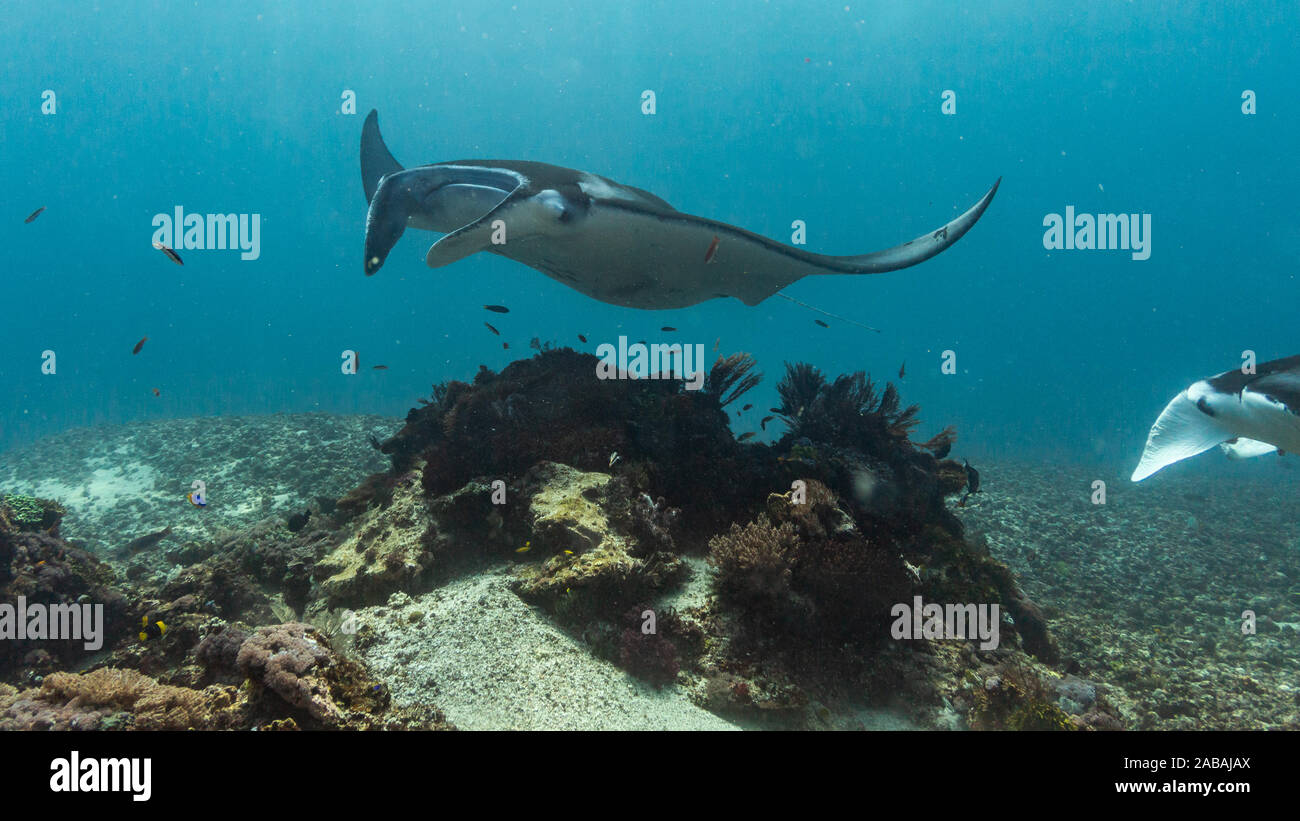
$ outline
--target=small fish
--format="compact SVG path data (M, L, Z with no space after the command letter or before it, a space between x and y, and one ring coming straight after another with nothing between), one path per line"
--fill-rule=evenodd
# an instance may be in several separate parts
M183 265L184 264L180 256L171 248L161 243L156 242L152 244L154 248L163 252L174 262L179 265Z
M160 391L158 388L154 388L153 387L152 392L155 397L160 396Z
M580 334L576 335L578 336L579 341L585 344L588 340L587 339L584 335Z
M524 545L514 551L518 554L524 554L530 551L531 547L531 541L526 541Z
M670 326L663 326L661 329L662 332L675 332L678 330L674 327Z
M765 426L767 422L771 421L776 417L769 415L760 420L760 428L765 431Z
M504 349L508 350L510 346L508 342L503 342L503 349Z
M132 353L134 355L138 354L141 350L143 346L148 339L146 335L138 342L137 342L133 348Z
M933 452L932 450L933 456L937 459L943 459L950 453L952 445L951 441L945 441L938 446Z
M979 492L980 482L980 477L979 473L974 467L969 464L968 460L964 460L964 464L967 475L967 491L958 503L958 507L965 507L967 501L971 495Z
M137 553L141 551L155 546L163 539L172 533L172 527L167 527L165 529L139 537L130 541L122 548L122 552L132 554Z
M374 365L371 369L378 370L387 370L389 366L383 365Z
M378 439L376 438L374 434L370 434L368 438L371 446L376 450L382 450L382 445Z
M898 374L899 379L903 379L905 375L905 360L900 366Z
M748 431L741 434L737 439L738 442L742 442L752 438L757 434L752 431Z
M311 516L311 511L307 508L303 512L294 514L287 518L287 527L290 532L296 533L302 530L306 525Z
M570 556L575 555L574 551L566 549L562 551L565 555L569 555Z
M141 617L140 628L138 635L141 642L159 638L165 634L167 627L164 622L160 621L149 622L147 615Z
M500 305L484 305L483 307L487 310L497 313L506 314L504 313L509 313L509 309L507 307Z
M46 208L45 206L42 206L29 215L24 221L26 223L30 223L37 219L40 215Z
M718 350L720 343L720 337L718 337L715 341L713 348L712 349L714 353Z
M499 330L489 323L485 322L484 321L484 325L495 335L499 336L500 334Z
M778 408L769 408L769 411L774 414L778 415L782 413L782 409Z
M741 410L743 411L747 411L753 408L753 404L749 403L744 405Z
M613 467L615 463L619 461L621 457L620 456L617 451L611 453L608 464L609 467Z
M829 327L827 323L818 319L814 319L814 323L824 328L828 328Z
M200 494L193 492L187 494L186 499L192 505L196 507L205 507L207 503L205 498Z
M704 260L705 264L711 263L715 256L719 245L719 239L717 235L714 235L705 255Z

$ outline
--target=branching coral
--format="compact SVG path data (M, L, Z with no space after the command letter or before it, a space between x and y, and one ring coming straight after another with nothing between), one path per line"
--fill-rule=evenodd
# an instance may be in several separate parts
M786 375L777 388L782 400L779 416L790 426L792 434L824 442L836 442L857 447L868 453L880 453L888 446L904 443L917 423L918 405L901 408L898 390L889 382L880 394L871 379L862 372L842 375L829 384L815 367L803 363L788 366Z
M38 530L57 536L59 522L67 510L56 501L19 494L2 494L0 498L0 529L25 530Z
M704 388L705 393L716 396L720 406L725 407L758 384L762 377L761 373L755 374L750 373L757 363L748 353L738 353L727 357L718 357L705 379Z

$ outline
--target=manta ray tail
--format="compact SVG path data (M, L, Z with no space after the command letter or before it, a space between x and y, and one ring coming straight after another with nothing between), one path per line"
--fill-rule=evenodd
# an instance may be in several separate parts
M1188 396L1186 390L1172 400L1162 412L1151 429L1140 461L1131 478L1132 482L1139 482L1167 466L1210 449L1226 441L1234 438L1234 434L1217 424L1214 417L1204 412Z
M821 314L855 326L860 327L880 334L880 330L848 318L820 309L791 297L785 294L777 292L775 295L792 303Z
M377 110L372 109L367 116L363 126L360 157L363 186L367 203L371 202L382 178L387 175L403 170L402 166L390 153L383 139L378 126Z

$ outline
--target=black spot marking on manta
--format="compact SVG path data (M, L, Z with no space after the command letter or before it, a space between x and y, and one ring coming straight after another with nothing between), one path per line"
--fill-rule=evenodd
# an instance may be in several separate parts
M1216 416L1215 412L1209 408L1207 400L1203 397L1198 399L1196 405L1200 411L1208 416L1212 417Z

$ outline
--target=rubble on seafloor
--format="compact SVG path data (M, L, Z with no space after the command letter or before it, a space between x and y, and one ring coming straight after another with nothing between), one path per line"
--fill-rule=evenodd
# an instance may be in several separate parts
M911 442L918 409L902 406L896 389L857 374L828 379L810 365L790 365L778 389L786 433L771 445L736 440L725 409L760 380L748 355L718 358L699 392L672 380L597 380L595 356L548 348L497 373L482 369L472 382L440 385L380 447L392 463L290 530L272 519L227 535L163 578L119 579L106 564L58 538L58 526L25 502L23 518L0 518L0 599L22 591L52 602L85 598L114 603L104 649L90 656L7 643L0 667L0 727L391 728L442 727L463 721L438 711L440 692L474 726L507 726L525 713L497 703L493 721L474 721L474 698L486 698L475 676L509 679L498 670L457 671L433 658L487 637L446 632L481 606L512 615L480 623L512 626L534 643L526 651L557 679L545 698L559 718L542 726L565 727L564 669L542 643L564 646L562 658L590 657L589 680L609 684L615 669L639 682L636 697L698 727L867 728L886 713L895 726L1062 729L1123 727L1102 686L1058 673L1061 655L1041 612L979 539L969 537L943 502L966 486L963 466L946 457L956 436L950 428L924 443ZM890 637L895 608L916 600L999 605L999 645ZM499 651L474 663L508 665L521 648L494 634ZM140 624L166 623L161 636L136 635ZM454 620L445 615L451 589L457 594Z

